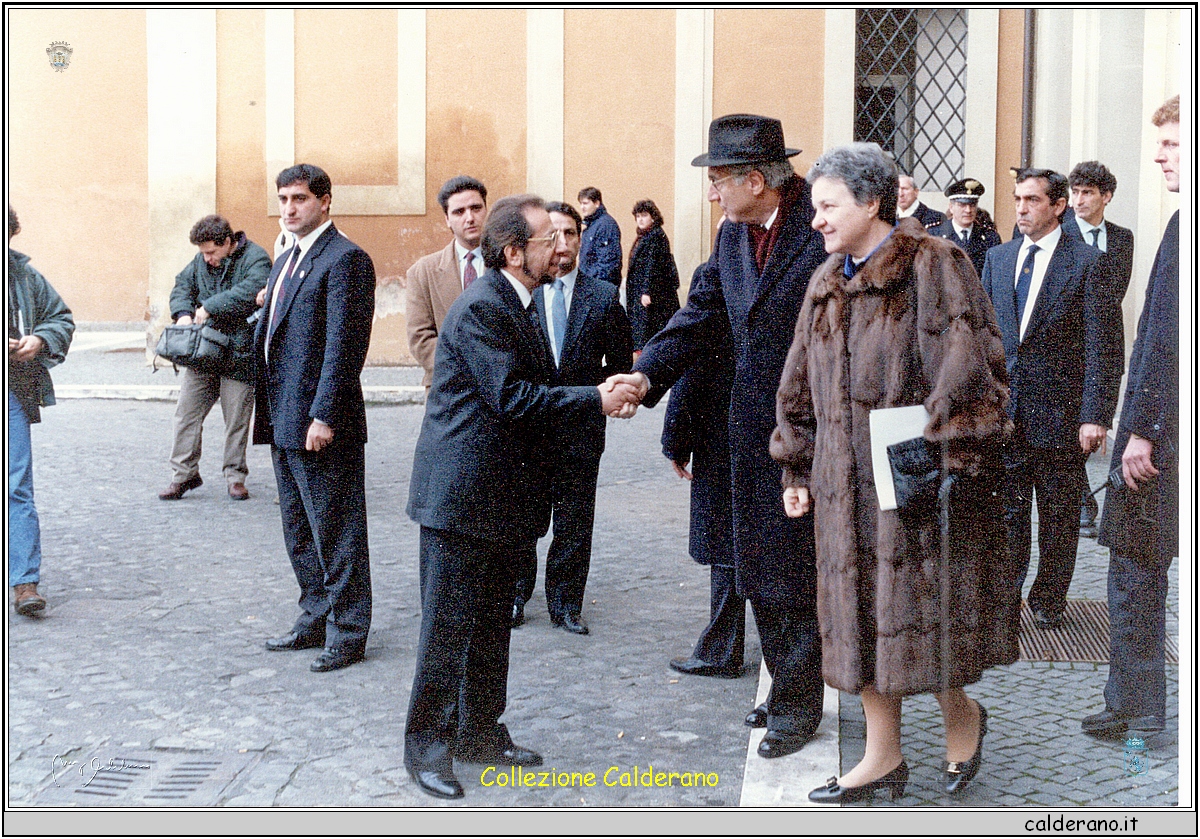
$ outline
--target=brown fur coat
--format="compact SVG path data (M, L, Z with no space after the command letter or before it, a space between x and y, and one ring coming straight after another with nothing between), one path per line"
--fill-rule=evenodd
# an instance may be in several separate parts
M976 682L985 668L1017 659L1019 593L1007 568L999 488L999 446L1012 427L1005 412L1008 394L1004 352L993 309L967 257L950 242L928 235L916 221L904 220L852 280L843 276L844 255L833 256L812 276L781 381L771 453L784 467L783 486L808 487L815 517L818 606L826 683L857 694L867 684L884 694L905 695L942 690ZM952 497L948 571L943 575L941 531L936 511L926 514L879 510L872 475L868 419L871 409L924 404L931 415L925 439L946 444L947 466L960 477Z

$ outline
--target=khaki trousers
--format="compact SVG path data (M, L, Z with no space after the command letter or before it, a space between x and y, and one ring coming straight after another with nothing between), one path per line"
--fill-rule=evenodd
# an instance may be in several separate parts
M202 445L203 422L215 404L220 401L226 429L223 466L223 471L228 484L244 483L248 475L246 453L254 402L253 385L235 379L185 368L174 423L174 443L170 461L173 471L173 482L181 483L197 475Z

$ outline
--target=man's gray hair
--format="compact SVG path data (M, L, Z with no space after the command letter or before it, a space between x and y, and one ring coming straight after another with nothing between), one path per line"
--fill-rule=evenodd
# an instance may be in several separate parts
M806 179L810 185L822 177L838 180L844 183L860 206L875 200L879 200L879 218L893 225L896 221L896 210L899 173L895 162L875 143L856 142L829 150L819 157L807 174Z
M736 164L728 167L731 176L742 180L753 171L757 170L762 174L766 187L772 189L780 189L795 172L793 165L789 160L779 160L766 162L746 164Z
M908 178L913 184L913 188L919 192L921 188L920 185L916 181L914 176L908 173L902 172L898 172L898 179Z

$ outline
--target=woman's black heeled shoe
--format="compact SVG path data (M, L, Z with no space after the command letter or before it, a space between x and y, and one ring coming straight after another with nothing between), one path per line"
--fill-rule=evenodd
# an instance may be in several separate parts
M970 759L964 762L945 762L945 792L955 794L961 791L977 774L981 764L982 746L983 739L987 732L987 711L981 704L977 702L980 712L980 732L976 750Z
M903 758L901 763L893 770L880 778L857 787L845 788L838 785L836 777L831 777L825 786L814 789L808 795L809 800L818 803L833 804L850 803L870 798L876 790L889 790L893 802L902 796L909 778L909 768Z

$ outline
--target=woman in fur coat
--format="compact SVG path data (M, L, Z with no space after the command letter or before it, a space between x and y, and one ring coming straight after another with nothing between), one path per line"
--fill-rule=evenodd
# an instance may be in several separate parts
M635 359L648 340L664 327L675 311L680 308L678 297L679 278L667 235L663 229L663 217L654 202L644 198L635 204L633 211L637 227L637 237L631 248L626 283L626 305L632 329Z
M784 504L789 517L814 513L824 680L834 688L862 695L867 732L865 757L855 768L810 793L811 800L835 803L866 798L879 788L901 796L909 775L900 744L901 701L904 695L933 692L940 703L946 727L945 790L956 793L978 772L987 712L962 690L991 666L1016 661L1020 595L1007 562L999 494L1001 440L1010 432L1005 357L993 309L965 253L908 219L896 225L897 169L876 144L856 143L823 154L808 173L815 208L814 229L822 233L830 257L810 281L780 385L771 453L783 465ZM943 538L937 504L881 512L872 474L869 423L871 409L923 405L930 413L924 439L943 445L943 471L957 476L950 495L948 539Z

